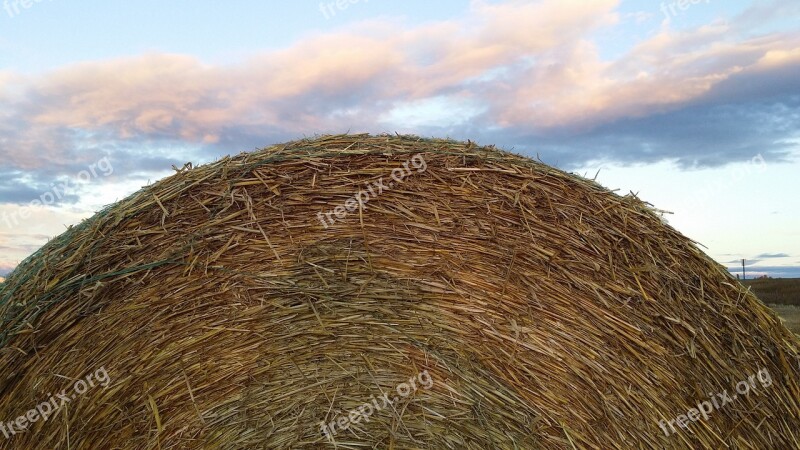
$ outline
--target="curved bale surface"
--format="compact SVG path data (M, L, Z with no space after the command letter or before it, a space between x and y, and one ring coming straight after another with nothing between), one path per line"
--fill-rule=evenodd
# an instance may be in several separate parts
M377 448L400 449L793 449L800 443L800 343L760 301L637 198L619 196L590 181L487 146L403 136L346 135L298 141L183 170L110 207L48 243L12 273L0 293L0 449L144 449Z

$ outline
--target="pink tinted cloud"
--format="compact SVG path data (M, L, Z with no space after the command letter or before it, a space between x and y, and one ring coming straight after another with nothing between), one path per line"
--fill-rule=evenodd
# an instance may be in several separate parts
M517 78L491 97L497 99L491 116L504 126L573 127L589 127L625 118L641 117L681 108L701 98L719 84L736 76L785 67L800 63L797 53L800 42L800 34L777 34L752 38L739 37L739 31L723 24L717 24L686 32L664 30L633 48L629 53L615 61L603 61L592 43L587 41L577 42L554 57L517 74Z

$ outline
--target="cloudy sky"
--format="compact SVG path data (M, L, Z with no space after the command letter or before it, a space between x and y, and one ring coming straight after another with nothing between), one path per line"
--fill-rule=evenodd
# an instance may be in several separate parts
M496 145L592 178L622 194L633 192L664 211L671 225L705 246L712 257L734 269L746 257L749 273L800 278L800 10L798 0L675 0L554 0L532 1L404 0L276 1L138 0L5 0L0 11L0 276L68 226L189 162L204 163L229 154L316 134L350 132L395 132L461 139Z

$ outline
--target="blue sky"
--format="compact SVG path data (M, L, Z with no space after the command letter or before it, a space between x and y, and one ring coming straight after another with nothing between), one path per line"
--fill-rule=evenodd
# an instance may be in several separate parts
M691 0L684 2L593 0L391 2L387 0L336 2L87 1L55 0L0 0L0 221L0 276L51 238L99 209L170 173L172 165L209 162L222 156L314 134L348 132L397 132L478 141L537 157L560 168L586 175L623 194L632 191L664 211L670 224L702 245L718 261L734 269L746 257L749 274L800 277L800 60L800 3L795 0Z

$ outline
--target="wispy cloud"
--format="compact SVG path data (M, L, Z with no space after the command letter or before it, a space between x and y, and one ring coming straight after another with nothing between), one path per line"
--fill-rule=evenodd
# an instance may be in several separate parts
M757 256L755 257L757 258L766 259L783 258L787 258L791 256L785 253L763 253Z
M751 266L759 263L762 261L759 259L745 259L745 266ZM729 264L738 265L738 267L741 267L742 261L742 259L736 259L725 262L725 264Z

